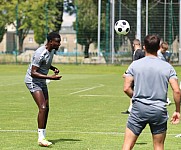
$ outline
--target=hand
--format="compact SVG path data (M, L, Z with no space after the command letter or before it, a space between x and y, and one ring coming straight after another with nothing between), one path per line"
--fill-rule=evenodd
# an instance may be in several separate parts
M63 77L55 74L51 76L51 80L59 80Z
M174 124L178 124L180 121L180 113L178 112L174 112L171 119L171 123Z
M54 70L55 75L58 75L59 73L59 71L56 67Z

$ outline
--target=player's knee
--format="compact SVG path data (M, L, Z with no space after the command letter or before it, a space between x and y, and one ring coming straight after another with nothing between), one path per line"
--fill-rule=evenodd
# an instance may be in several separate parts
M49 111L49 107L45 105L41 105L39 108L39 111L45 112Z

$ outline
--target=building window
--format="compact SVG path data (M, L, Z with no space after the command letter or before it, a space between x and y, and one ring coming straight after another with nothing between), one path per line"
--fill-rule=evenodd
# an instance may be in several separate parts
M63 43L67 43L67 38L65 37L63 37Z
M29 43L33 43L33 38L31 37L29 37Z

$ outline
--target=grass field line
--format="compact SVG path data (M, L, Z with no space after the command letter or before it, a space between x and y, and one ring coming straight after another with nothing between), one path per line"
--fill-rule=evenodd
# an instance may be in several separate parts
M101 84L97 85L99 86L95 86L93 87L87 88L74 92L70 93L70 95L71 95L83 92L97 88L103 87L105 85Z
M120 96L108 95L78 95L81 97L120 97ZM123 96L121 96L121 97L122 97ZM126 97L126 96L125 95L125 97Z
M55 131L51 130L49 130L46 132L52 133L56 133L69 134L73 134L71 133L78 134L91 134L106 135L124 135L124 132L98 132L100 131L94 132L90 132L86 131L88 132L82 131L61 131L53 130ZM34 130L1 130L0 128L0 133L3 132L12 132L27 133L35 133L38 131ZM175 134L169 133L167 133L167 135L171 136L175 136L180 133ZM144 132L140 134L149 135L147 134L151 135L151 133L149 132Z
M129 96L125 95L121 95L119 96L113 95L78 95L81 97L120 97L125 98L126 97L127 98Z
M13 83L5 84L6 83L0 84L0 86L8 86L17 85L21 85L23 83L17 82L15 83Z
M48 130L48 132L53 133L68 133L83 134L104 134L109 135L107 134L114 135L120 135L125 133L113 132L90 132L76 131L56 131ZM25 132L31 133L38 132L35 130L0 130L0 132L20 132L24 133Z

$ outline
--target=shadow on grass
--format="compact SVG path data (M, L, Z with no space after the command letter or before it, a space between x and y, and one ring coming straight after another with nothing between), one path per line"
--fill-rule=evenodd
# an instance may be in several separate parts
M50 140L50 142L52 142L54 144L60 142L78 142L83 140L75 139L56 139L54 140Z
M134 143L137 145L146 145L148 143L142 142L144 143L139 142L141 143Z

